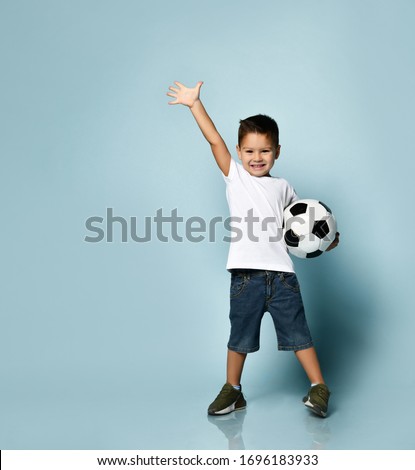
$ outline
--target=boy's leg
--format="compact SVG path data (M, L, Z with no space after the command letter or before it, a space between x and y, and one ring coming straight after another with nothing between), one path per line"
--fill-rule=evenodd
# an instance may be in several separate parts
M209 415L224 415L236 410L244 409L246 406L246 401L242 392L241 387L235 389L234 385L240 385L240 380L242 373L243 367L247 354L233 351L228 349L227 364L227 382L223 387L216 399L209 405L208 412Z
M309 379L312 384L325 383L322 374L316 352L314 347L312 347L307 349L295 351L296 356L306 373Z
M227 381L214 401L209 406L208 411L209 415L221 415L245 408L246 404L240 385L241 376L245 360L248 352L253 352L259 350L259 338L261 321L264 313L265 299L264 291L265 277L262 271L241 270L232 272L230 292L230 311L229 316L231 324L231 330L228 343L227 364ZM247 352L237 352L239 350Z
M312 384L325 384L320 367L320 366L315 348L311 347L303 350L294 351L296 356L306 373L309 379ZM233 351L228 349L227 362L227 383L234 385L239 385L245 361L247 354ZM327 404L329 393L327 389L328 395L322 403L317 403L321 406L312 405L309 401L310 397L308 396L306 401L306 405L310 405L314 412L323 416L325 416L327 411Z
M307 349L295 351L295 354L300 363L303 367L312 385L309 390L307 395L303 399L303 403L315 413L323 417L327 416L328 403L330 395L330 392L324 381L315 349L312 347Z
M227 360L227 382L233 385L240 385L240 381L243 369L244 364L247 354L233 351L228 349Z

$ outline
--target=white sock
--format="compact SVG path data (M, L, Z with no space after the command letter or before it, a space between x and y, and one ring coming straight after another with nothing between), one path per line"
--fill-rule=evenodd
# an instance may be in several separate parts
M241 389L241 385L232 385L234 389L238 390L239 392Z

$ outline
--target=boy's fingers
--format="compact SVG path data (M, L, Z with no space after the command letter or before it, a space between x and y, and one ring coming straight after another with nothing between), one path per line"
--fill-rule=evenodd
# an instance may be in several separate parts
M178 100L177 95L169 92L167 92L166 95L171 97L175 99L172 101L168 102L168 104L177 104L178 102Z
M339 239L340 233L338 232L336 232L336 236L332 243L329 246L326 250L327 251L331 251L332 249L337 247L339 243Z
M193 97L195 89L198 94L203 82L201 81L197 82L196 86L193 88L188 88L178 81L173 81L176 86L169 86L170 91L166 93L166 95L176 99L167 103L170 104L178 104L183 103L183 97L186 97L188 95Z

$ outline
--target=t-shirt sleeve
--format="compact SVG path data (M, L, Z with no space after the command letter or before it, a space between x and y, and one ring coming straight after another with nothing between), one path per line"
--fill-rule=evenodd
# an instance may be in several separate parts
M223 179L224 177L225 182L227 182L231 181L234 177L237 170L236 168L236 164L235 160L231 157L229 172L227 176L225 176L222 172Z
M288 207L289 205L298 200L299 200L299 198L294 188L289 184L288 185L287 191L286 195L287 195L284 208Z

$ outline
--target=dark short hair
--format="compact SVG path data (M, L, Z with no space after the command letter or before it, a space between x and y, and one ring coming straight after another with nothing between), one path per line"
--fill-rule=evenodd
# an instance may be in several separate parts
M277 148L279 144L279 131L278 126L275 120L270 117L266 115L259 114L259 115L252 116L242 120L240 120L240 126L238 132L238 145L240 145L243 139L248 133L255 133L264 134L271 139L272 144Z

